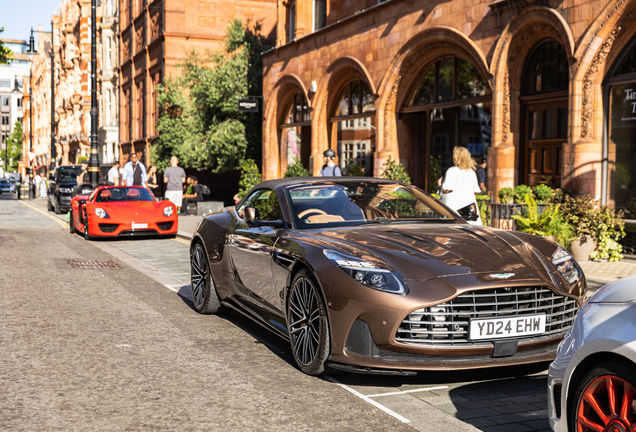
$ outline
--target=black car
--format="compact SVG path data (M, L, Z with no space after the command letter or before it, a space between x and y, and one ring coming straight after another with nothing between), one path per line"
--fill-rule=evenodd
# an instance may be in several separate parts
M53 173L49 176L48 202L47 207L49 211L53 211L57 214L69 212L72 195L77 183L76 178L81 172L81 165L67 165L56 167Z

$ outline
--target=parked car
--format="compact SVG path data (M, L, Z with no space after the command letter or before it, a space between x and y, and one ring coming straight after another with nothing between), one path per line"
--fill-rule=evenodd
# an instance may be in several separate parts
M14 182L9 181L9 179L8 179L2 178L4 179L0 179L0 193L5 194L16 193L16 187Z
M76 178L81 172L81 165L66 165L56 167L53 173L49 177L49 183L47 205L48 211L55 211L56 214L61 214L69 211L73 191L77 184Z
M195 309L204 315L234 309L290 341L297 367L309 375L319 375L334 369L366 373L413 374L415 370L468 369L552 361L556 355L556 347L569 328L587 289L582 269L564 248L542 237L472 225L429 194L413 186L389 180L360 177L333 178L290 178L262 182L235 206L201 219L191 242L191 289Z
M154 235L174 237L178 230L178 216L176 208L169 200L157 200L147 189L136 186L100 186L91 191L88 187L90 195L76 195L71 202L70 233L81 232L87 240L98 237L132 237ZM86 185L81 184L78 190Z
M607 284L593 294L581 309L572 326L559 346L557 359L549 367L548 393L548 411L553 431L636 431L636 275Z

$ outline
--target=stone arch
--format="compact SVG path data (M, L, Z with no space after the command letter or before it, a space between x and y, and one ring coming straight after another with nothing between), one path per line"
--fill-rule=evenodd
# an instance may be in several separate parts
M401 151L397 136L397 113L402 106L412 87L419 77L424 67L443 55L452 55L470 61L480 72L483 78L492 86L491 77L484 54L476 44L462 32L450 27L439 26L427 29L415 36L405 44L391 62L379 86L379 99L376 105L377 136L375 162L376 175L380 174L381 167L389 157L400 160L404 165L408 167L409 157L403 147Z
M313 98L312 133L312 151L310 172L315 176L320 173L322 156L321 155L329 146L328 125L330 114L333 108L334 99L345 83L353 79L358 78L366 81L374 95L377 95L377 90L366 68L360 61L353 57L347 56L338 59L331 64L327 69L318 86L316 93Z
M602 196L606 179L596 173L603 173L603 162L600 156L603 152L603 129L604 125L603 104L603 83L609 70L627 45L631 42L636 34L636 2L629 0L613 0L608 3L583 36L575 55L578 60L577 68L574 73L572 92L574 103L571 110L574 114L572 120L572 144L569 171L569 187L581 194L588 193L598 198Z
M493 95L492 118L494 160L490 164L489 171L494 175L489 175L489 190L498 190L503 187L514 187L518 176L517 153L520 143L520 127L521 105L519 101L521 90L521 81L527 57L539 41L553 39L561 43L567 53L570 70L575 62L574 55L575 42L567 22L556 10L543 6L533 6L524 9L506 25L495 47L490 69L493 76Z
M263 139L262 171L264 181L281 177L280 168L280 153L278 131L278 127L281 123L282 111L289 98L300 91L304 95L308 102L313 117L311 102L308 97L308 92L302 81L299 77L293 74L289 74L280 78L270 93L269 101L264 114L265 120L264 124Z

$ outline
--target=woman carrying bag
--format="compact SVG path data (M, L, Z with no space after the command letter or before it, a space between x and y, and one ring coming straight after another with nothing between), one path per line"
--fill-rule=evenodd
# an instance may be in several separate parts
M442 200L447 206L456 211L468 207L472 207L472 211L476 213L477 219L468 223L479 225L483 225L479 213L476 199L476 195L481 192L474 169L475 163L470 154L467 148L458 146L453 149L453 158L454 166L448 169L445 173L441 188L443 193Z

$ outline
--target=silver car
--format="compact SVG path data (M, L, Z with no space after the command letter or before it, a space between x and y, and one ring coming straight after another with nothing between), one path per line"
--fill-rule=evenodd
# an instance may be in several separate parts
M636 274L606 285L593 294L580 309L573 325L557 349L558 356L549 367L548 392L548 410L550 425L554 431L565 432L569 430L578 432L595 431L636 431Z

